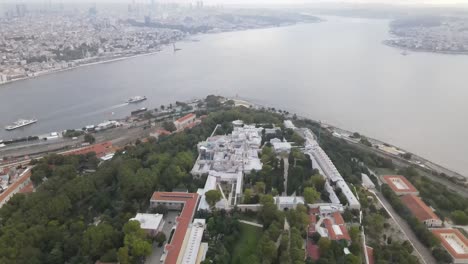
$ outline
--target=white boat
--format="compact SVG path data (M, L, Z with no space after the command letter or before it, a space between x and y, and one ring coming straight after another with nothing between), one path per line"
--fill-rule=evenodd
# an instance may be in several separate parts
M15 122L11 125L5 127L6 130L9 131L26 126L36 123L39 120L35 119L28 120L22 119L19 120Z
M147 99L146 96L137 96L133 97L127 100L127 103L137 103L143 101Z

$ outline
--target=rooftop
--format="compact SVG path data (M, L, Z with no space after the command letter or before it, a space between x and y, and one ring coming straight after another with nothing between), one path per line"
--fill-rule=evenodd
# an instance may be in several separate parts
M456 229L441 228L439 229L433 229L431 230L434 235L439 238L442 244L452 257L459 260L461 259L468 260L468 240L460 231Z
M196 115L192 113L191 113L189 114L188 114L176 120L175 122L181 123L188 120L196 117Z
M97 158L98 157L102 157L109 153L110 152L114 152L114 150L111 141L101 143L92 145L81 148L63 152L58 154L66 155L64 156L71 155L82 155L87 154L92 152L96 153Z
M172 264L177 262L178 256L181 251L185 236L187 232L189 225L191 222L198 202L199 196L197 193L171 192L154 192L151 198L152 201L174 201L183 202L184 206L181 213L176 219L177 225L174 234L170 243L166 245L165 249L167 253L164 263Z
M438 220L439 218L420 198L412 194L408 194L401 197L402 202L404 203L417 219L421 221L425 221L431 219L436 219Z
M383 176L384 180L394 192L399 193L405 192L404 193L410 192L417 193L418 191L404 176L398 175L387 175Z
M139 222L142 229L153 230L154 230L158 229L161 223L163 218L163 214L151 214L141 213L136 213L138 214L134 217L129 220L135 220Z
M185 248L183 258L181 263L184 264L195 264L197 261L198 257L197 257L199 252L202 238L205 227L205 219L194 219L187 242L187 244Z

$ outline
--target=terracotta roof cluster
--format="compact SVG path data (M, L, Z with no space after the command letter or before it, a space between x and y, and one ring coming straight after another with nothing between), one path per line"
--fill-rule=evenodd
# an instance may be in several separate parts
M431 230L434 235L439 238L443 246L449 253L454 259L468 261L468 240L460 231L456 229L444 228L440 228L438 229L433 229ZM453 241L448 241L446 237L448 235L452 236L457 239L462 244L458 244L458 251L454 248ZM465 251L464 252L459 251Z
M104 156L110 152L111 152L115 151L110 140L106 142L100 143L92 145L77 149L63 152L59 154L61 154L66 156L69 155L82 155L87 154L92 152L96 153L96 157L100 157Z
M7 188L4 192L0 194L0 201L4 202L3 201L12 194L13 194L19 191L18 188L30 178L31 174L31 170L29 169L27 169L21 174L18 180L17 180Z
M171 264L176 263L179 255L181 251L186 233L191 222L200 196L196 193L172 192L154 192L150 200L155 202L162 201L169 202L174 201L179 202L183 202L184 204L183 208L180 214L176 219L177 225L174 234L170 243L165 246L165 250L167 251L167 255L165 261L165 263Z
M175 122L181 123L189 119L197 117L196 116L196 115L192 113L188 114L176 120Z
M384 180L395 193L418 193L418 191L404 176L398 175L386 175L382 177ZM395 184L394 180L400 181L404 184L403 186L399 186Z
M323 222L325 225L326 230L327 228L329 239L332 240L344 240L342 239L349 241L351 240L347 229L345 225L334 225L331 219L324 219ZM338 231L337 233L333 227L334 226L339 229L339 233Z
M425 221L431 219L435 219L440 220L438 216L418 197L412 194L408 194L401 197L401 200L417 219L421 221Z

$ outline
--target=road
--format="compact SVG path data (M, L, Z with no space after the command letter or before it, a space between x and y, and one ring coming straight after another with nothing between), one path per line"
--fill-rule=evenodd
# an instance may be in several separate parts
M283 157L284 169L284 191L282 195L285 196L287 196L288 177L289 164L289 160L287 155L286 157Z
M389 203L386 199L380 192L376 191L375 192L370 190L377 198L381 204L386 210L390 216L395 222L408 239L412 245L418 255L422 263L431 264L436 264L437 262L433 257L430 250L421 243L418 239L405 220L404 220L397 214Z
M430 179L435 182L442 184L451 190L468 199L468 188L459 184L457 184L441 177L433 175L419 168L421 175ZM359 143L354 143L349 141L345 141L350 144L357 147L362 150L373 153L381 157L391 159L394 165L398 167L407 167L414 164L409 163L408 161L385 154L378 150L373 148L370 148Z

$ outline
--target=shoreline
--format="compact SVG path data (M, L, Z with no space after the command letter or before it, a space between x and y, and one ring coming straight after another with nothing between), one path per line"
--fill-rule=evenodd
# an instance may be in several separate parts
M47 71L34 76L29 76L16 79L0 83L0 90L2 86L17 82L22 81L33 79L40 77L57 73L69 71L84 67L102 64L116 62L120 61L144 56L148 56L156 54L162 51L166 47L175 42L170 43L161 45L158 49L159 50L124 56L107 59L100 60L93 62L86 63L71 67L63 69L59 69L55 70ZM250 28L234 30L227 30L216 32L207 32L199 34L189 34L178 40L180 42L187 41L191 37L199 35L205 35L243 31L261 29L279 28L297 25L302 24L311 24L324 22L325 20L319 19L321 20L308 22L306 21L298 21L294 23L282 25L272 26L268 26L256 28ZM71 63L75 61L71 61L66 63Z
M387 144L400 150L412 154L412 156L418 160L422 161L431 165L432 166L420 167L426 169L433 170L449 172L452 176L461 177L467 181L468 181L468 175L465 175L447 167L439 164L411 151L409 151L396 145L380 140L375 138L362 135L363 136L372 142L377 142L380 144ZM237 101L241 101L254 107L262 108L275 107L278 109L286 110L290 112L290 115L297 114L298 119L305 119L313 121L321 124L323 129L330 128L335 131L336 130L340 130L351 134L355 132L347 130L329 123L322 122L306 115L306 114L295 111L290 111L286 108L281 106L271 105L267 106L261 103L256 103L255 99L251 99L240 97L236 97L234 98L227 98ZM408 159L407 162L419 167L418 164L410 162ZM385 153L385 155L395 157L389 153Z
M5 85L21 81L23 81L37 78L62 72L64 72L74 70L82 67L86 67L96 65L108 63L111 63L143 56L148 56L153 55L159 53L163 49L159 49L159 50L146 53L134 54L133 55L117 57L109 59L97 60L99 61L84 63L79 65L66 68L62 69L53 70L44 72L34 76L29 76L16 79L1 83L0 84L0 89Z
M400 46L396 44L389 43L389 40L385 40L381 42L383 43L383 44L390 47L399 49L403 51L408 50L406 51L425 53L442 54L447 55L468 55L468 51L438 51L427 49L410 48L406 47Z

